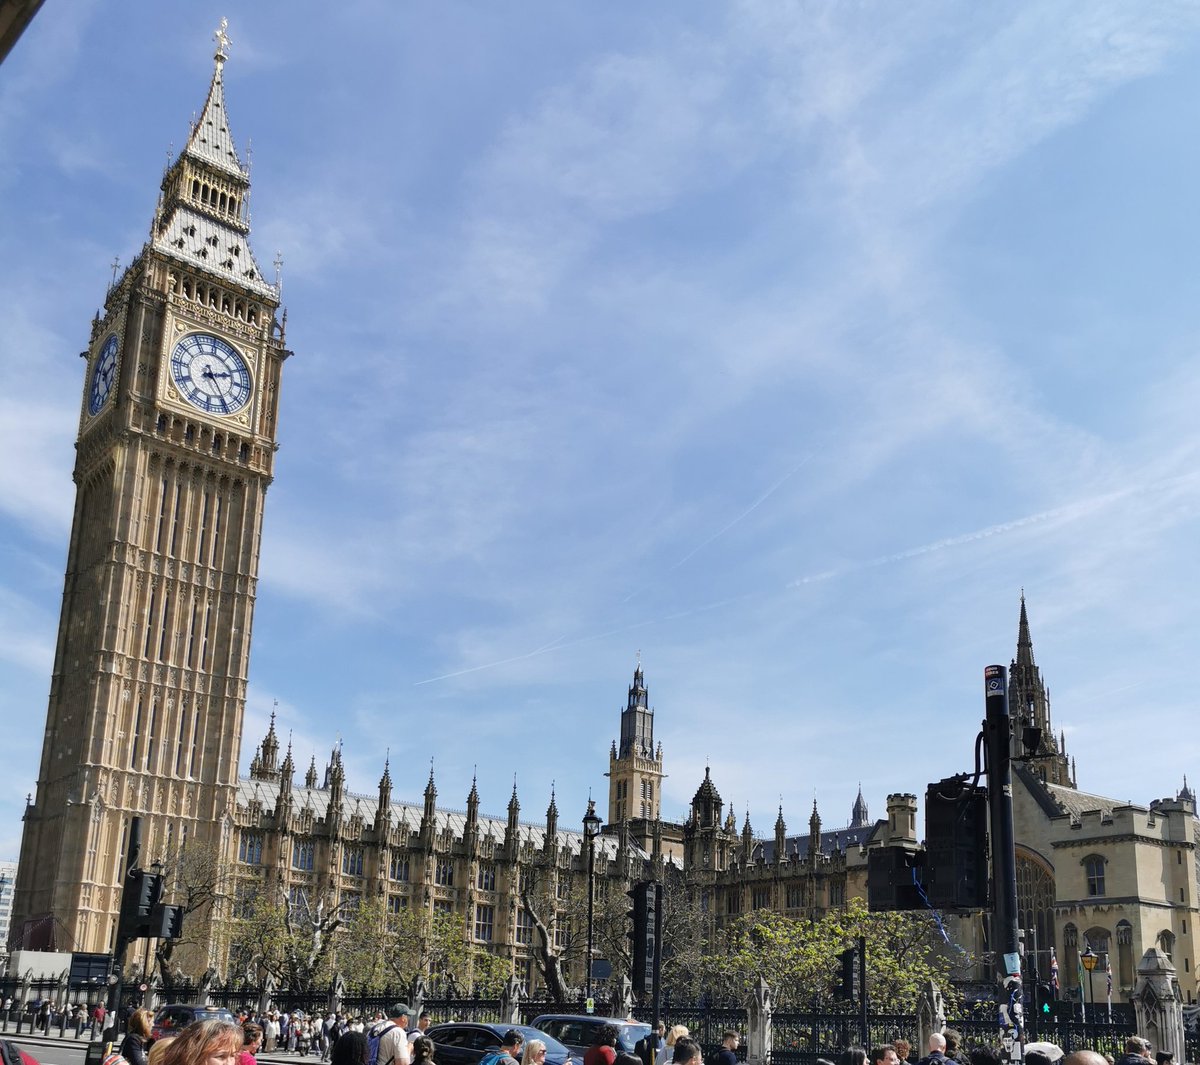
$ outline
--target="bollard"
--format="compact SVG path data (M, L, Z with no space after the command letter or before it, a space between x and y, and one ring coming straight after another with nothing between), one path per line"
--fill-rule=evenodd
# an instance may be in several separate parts
M24 1011L18 1013L17 1022L16 1034L20 1035L22 1030L22 1026L24 1017Z
M67 1022L67 1013L65 1009L60 1015L60 1028L59 1037L61 1038L65 1037L65 1033Z

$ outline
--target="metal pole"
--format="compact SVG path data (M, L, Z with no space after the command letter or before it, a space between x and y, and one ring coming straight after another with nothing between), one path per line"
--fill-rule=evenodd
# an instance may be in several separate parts
M859 999L858 1004L860 1045L864 1047L870 1047L868 1020L867 971L866 956L866 936L859 936L857 944L860 980L859 985Z
M594 837L589 832L588 841L588 900L587 915L586 976L586 998L588 1003L587 1010L591 1013L592 989L592 975L594 939Z
M984 724L994 895L992 941L996 961L997 999L1001 1021L1001 1037L1011 1062L1023 1060L1024 1035L1022 1022L1021 983L1011 776L1011 726L1007 697L1005 667L991 664L984 669L986 714Z
M119 1031L118 1015L123 993L123 972L129 939L123 932L121 919L119 916L109 982L106 1021L103 1039L113 1043ZM125 897L131 874L137 867L141 849L141 817L133 816L130 820L127 850L121 885L120 912L125 913Z
M652 887L656 903L655 912L654 939L655 943L652 988L652 1030L650 1034L654 1047L652 1065L659 1065L657 1058L657 1027L661 1017L661 953L663 914L663 903L664 889L662 883L656 881Z

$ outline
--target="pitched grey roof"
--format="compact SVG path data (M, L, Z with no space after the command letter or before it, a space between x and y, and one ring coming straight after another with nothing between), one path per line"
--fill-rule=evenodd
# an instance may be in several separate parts
M204 270L273 300L276 296L275 287L264 280L245 235L185 205L179 205L173 213L166 228L154 238L153 244L156 250L191 267Z
M213 78L203 111L191 132L185 153L233 176L244 178L248 175L236 151L226 112L223 85L223 72L224 56L218 52Z

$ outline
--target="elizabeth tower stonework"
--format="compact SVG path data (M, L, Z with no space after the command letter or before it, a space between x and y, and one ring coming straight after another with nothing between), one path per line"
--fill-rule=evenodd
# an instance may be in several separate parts
M10 944L15 948L102 951L111 949L120 894L120 870L131 816L142 816L144 854L157 857L196 841L225 849L235 800L265 492L272 478L281 369L286 356L277 286L263 278L248 243L248 173L234 146L225 107L223 73L228 43L222 24L208 98L181 154L165 172L149 241L108 292L103 311L92 323L83 382L74 479L77 493L36 797L26 811Z

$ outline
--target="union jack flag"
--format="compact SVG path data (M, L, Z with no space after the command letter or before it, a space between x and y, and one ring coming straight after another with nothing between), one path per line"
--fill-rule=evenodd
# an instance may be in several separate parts
M1059 968L1057 958L1052 947L1051 953L1050 974L1051 984L1056 1000L1059 992Z

